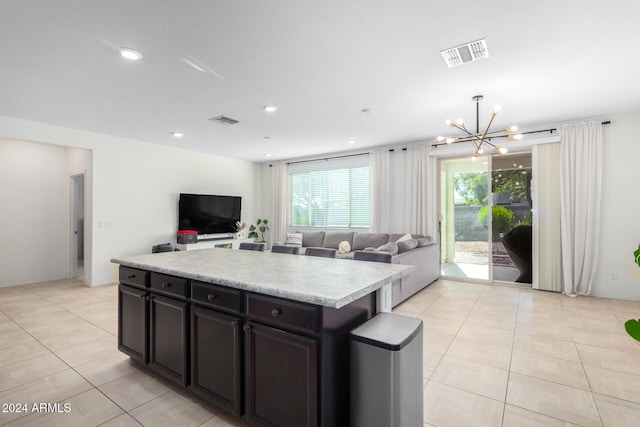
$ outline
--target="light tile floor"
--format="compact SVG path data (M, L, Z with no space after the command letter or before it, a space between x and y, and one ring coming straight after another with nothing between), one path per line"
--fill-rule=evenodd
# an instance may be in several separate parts
M396 308L393 312L423 319L424 426L640 426L640 344L625 334L623 322L631 318L640 318L640 302L583 297L577 298L516 287L463 283L440 280ZM247 426L244 422L133 363L117 349L117 289L116 285L88 288L75 281L57 281L0 289L0 425L63 426Z

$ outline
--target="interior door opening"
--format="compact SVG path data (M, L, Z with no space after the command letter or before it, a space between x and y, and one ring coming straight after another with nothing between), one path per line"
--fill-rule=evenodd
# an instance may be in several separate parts
M84 279L84 238L85 234L84 225L84 174L71 175L71 253L70 257L71 261L71 268L70 272L71 278L78 279Z

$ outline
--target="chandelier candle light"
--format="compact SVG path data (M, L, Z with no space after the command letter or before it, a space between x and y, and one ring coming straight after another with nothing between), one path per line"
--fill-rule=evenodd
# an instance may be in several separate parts
M491 142L492 139L506 138L512 140L522 140L522 134L514 134L517 130L517 126L511 126L507 128L494 131L490 131L490 127L501 108L499 105L494 106L492 112L490 120L484 132L481 133L479 127L479 104L483 97L482 95L476 95L471 99L476 102L476 132L472 133L466 127L462 118L460 118L455 121L447 120L446 124L463 132L465 136L456 138L446 138L442 136L437 137L437 142L442 142L447 144L465 142L471 142L476 148L471 160L476 161L478 156L484 153L483 144L487 144L501 154L507 153L507 148L496 145Z

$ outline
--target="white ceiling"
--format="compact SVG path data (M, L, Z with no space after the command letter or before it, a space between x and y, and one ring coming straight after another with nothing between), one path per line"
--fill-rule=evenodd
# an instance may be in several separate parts
M522 2L507 0L395 0L304 1L300 0L102 0L0 0L0 115L74 128L259 162L360 149L367 147L429 140L448 131L444 119L462 117L475 126L473 95L484 94L479 121L485 122L494 103L504 106L496 125L532 126L640 109L640 24L640 2L636 0L541 0ZM490 58L447 69L440 50L486 37ZM128 46L143 53L142 61L130 62L118 56L117 47ZM222 126L207 119L223 114L240 121L235 126ZM189 66L183 58L197 61L210 71L205 74ZM268 115L262 107L273 103L279 110ZM186 134L179 140L170 135L175 130Z

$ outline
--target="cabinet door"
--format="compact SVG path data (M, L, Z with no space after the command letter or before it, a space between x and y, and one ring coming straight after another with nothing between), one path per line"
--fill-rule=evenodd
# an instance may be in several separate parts
M188 315L187 302L151 294L149 310L150 339L149 343L150 347L149 365L164 376L186 386L187 382L187 329Z
M248 421L256 425L287 427L318 426L318 386L317 341L269 327L249 323L244 326L246 345L245 361L246 365L246 405L245 410Z
M241 330L238 318L222 314L212 310L192 305L191 315L191 386L194 391L231 412L237 415L241 415Z
M148 328L148 313L147 292L143 290L120 284L119 287L118 323L118 346L119 350L142 363L146 364L148 361L148 338L147 334Z

